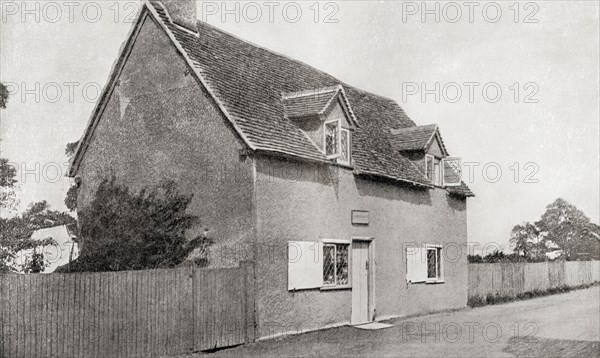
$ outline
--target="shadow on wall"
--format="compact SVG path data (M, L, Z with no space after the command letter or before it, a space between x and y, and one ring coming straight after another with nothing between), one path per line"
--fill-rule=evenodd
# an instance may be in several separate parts
M446 196L447 202L450 208L454 211L461 211L461 212L466 210L466 198L457 196L455 195L447 194Z
M423 187L423 189L407 184L402 184L398 182L393 182L373 177L367 178L356 177L355 184L360 196L367 196L376 197L392 201L401 201L416 205L421 205L432 206L431 192Z

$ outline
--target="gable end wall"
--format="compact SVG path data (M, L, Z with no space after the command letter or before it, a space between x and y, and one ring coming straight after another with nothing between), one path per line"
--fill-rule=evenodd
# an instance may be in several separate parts
M81 162L77 175L83 180L77 206L81 210L88 206L100 181L114 174L119 182L125 184L134 190L155 186L163 179L175 180L181 192L194 195L189 211L200 218L200 224L188 233L190 238L202 233L205 228L209 229L209 236L218 242L211 252L219 252L218 247L226 244L231 255L212 255L210 266L235 266L238 261L249 257L253 228L253 165L250 159L239 156L245 146L223 115L209 94L196 79L167 36L150 17L146 17L119 78L118 84L109 98Z

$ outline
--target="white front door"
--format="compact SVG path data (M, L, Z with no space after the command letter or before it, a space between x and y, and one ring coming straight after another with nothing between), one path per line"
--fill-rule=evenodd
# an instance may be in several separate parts
M368 241L353 241L352 246L352 313L351 324L360 324L370 322L371 320L369 316L369 295L370 273L371 265L369 252L370 242Z

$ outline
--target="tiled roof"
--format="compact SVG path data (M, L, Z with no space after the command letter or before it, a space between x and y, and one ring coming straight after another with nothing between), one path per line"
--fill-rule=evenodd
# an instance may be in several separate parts
M392 130L393 139L393 143L397 150L402 151L425 150L427 146L431 143L432 139L438 131L438 126L434 124L430 125L420 126L399 129L397 130ZM443 151L446 151L445 147L440 136L440 142Z
M284 94L282 99L283 103L285 116L288 118L295 118L318 115L322 114L337 95L339 91L339 87L330 87L321 89L313 91L309 91L289 93Z
M427 187L432 186L413 162L399 153L396 147L396 140L391 131L415 126L414 122L410 119L395 101L352 87L329 75L308 65L249 43L203 22L198 22L198 34L194 34L172 23L163 6L157 1L150 1L162 23L185 53L199 76L216 99L251 148L260 151L273 152L311 160L326 161L324 155L300 128L285 115L298 115L303 111L315 111L326 102L329 95L327 91L309 100L288 101L283 99L286 94L335 87L341 87L356 120L360 124L353 134L353 146L352 150L356 174L375 175Z
M446 189L450 194L467 197L474 197L475 195L463 181L460 186L451 187L447 187Z

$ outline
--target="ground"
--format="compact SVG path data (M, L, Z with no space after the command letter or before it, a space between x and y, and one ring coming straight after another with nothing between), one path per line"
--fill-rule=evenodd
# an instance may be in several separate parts
M588 289L528 300L504 304L388 321L393 327L380 330L364 330L354 327L343 327L274 339L222 350L212 353L200 353L179 358L245 356L294 357L326 356L411 357L600 357L600 285Z

